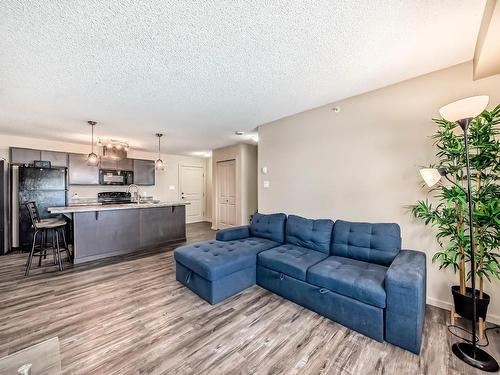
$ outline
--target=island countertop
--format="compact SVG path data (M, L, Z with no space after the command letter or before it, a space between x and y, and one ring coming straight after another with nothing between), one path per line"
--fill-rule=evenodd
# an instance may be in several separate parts
M166 207L183 206L191 204L185 201L180 201L178 202L151 202L123 204L99 204L81 205L69 206L53 207L49 207L48 210L51 214L65 214L81 212L111 211L117 210L136 209L149 208Z
M113 256L134 253L164 246L174 242L184 242L186 238L186 206L191 203L184 201L179 202L156 202L117 204L99 204L79 205L63 207L49 207L49 212L53 214L62 214L69 219L66 226L73 243L73 262L76 264Z

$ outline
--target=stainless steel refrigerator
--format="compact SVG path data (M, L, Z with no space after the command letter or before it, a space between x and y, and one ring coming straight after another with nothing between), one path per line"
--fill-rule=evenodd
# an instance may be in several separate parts
M31 221L25 205L28 202L32 201L36 203L41 218L54 217L47 210L48 207L66 206L67 198L67 172L66 168L40 168L20 166L18 170L18 179L17 187L19 218L19 246L24 249L29 248L32 241L33 231L31 227Z
M0 255L3 255L10 251L10 191L9 165L6 160L0 158Z

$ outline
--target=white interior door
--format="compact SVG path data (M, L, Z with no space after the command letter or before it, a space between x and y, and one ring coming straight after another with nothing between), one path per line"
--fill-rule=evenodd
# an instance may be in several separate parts
M235 226L237 221L236 216L236 160L228 160L230 161L218 162L217 165L217 195L218 229Z
M180 181L181 199L190 203L190 204L186 206L186 221L189 223L203 221L204 219L204 168L199 166L194 166L180 165Z

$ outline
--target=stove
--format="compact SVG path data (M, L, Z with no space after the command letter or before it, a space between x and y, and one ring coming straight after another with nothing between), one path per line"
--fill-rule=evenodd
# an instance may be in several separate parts
M105 204L128 204L132 202L131 195L130 193L124 192L102 192L98 193L98 202L104 205Z

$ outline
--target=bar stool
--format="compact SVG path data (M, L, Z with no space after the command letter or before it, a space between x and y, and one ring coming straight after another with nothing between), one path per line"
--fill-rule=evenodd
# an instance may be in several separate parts
M71 254L67 245L65 233L66 220L54 218L46 219L40 219L39 212L35 202L27 202L26 207L29 214L34 232L32 246L29 256L26 263L26 267L25 276L28 276L32 265L33 256L39 256L38 266L41 267L42 257L46 259L47 251L47 242L48 234L52 232L52 244L54 263L58 265L60 271L64 270L63 269L61 257L61 252L67 252L68 259L71 260ZM60 234L64 244L64 249L60 248ZM39 243L37 246L37 239L39 237Z

